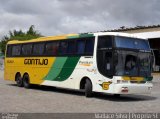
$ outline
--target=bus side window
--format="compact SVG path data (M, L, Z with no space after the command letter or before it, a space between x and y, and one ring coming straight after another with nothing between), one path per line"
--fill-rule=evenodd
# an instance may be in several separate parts
M47 43L46 46L46 54L49 55L56 56L58 54L58 50L59 44L58 42L49 42L51 43Z
M58 54L61 55L65 55L67 53L67 49L68 45L67 41L61 41L60 44Z
M94 39L87 39L86 41L86 45L85 52L86 54L93 55L94 45Z
M112 48L112 37L110 36L99 36L98 41L98 49L108 48Z
M83 54L81 55L85 54L85 40L77 40L77 48L76 53L79 54Z
M21 52L21 45L15 45L14 47L13 45L12 52L12 56L19 56Z
M22 46L22 55L31 55L32 53L32 44L26 44Z
M75 53L75 47L76 49L75 41L69 41L68 43L67 54L69 54L74 55Z
M12 46L10 45L8 45L7 48L6 56L8 57L12 56Z
M44 51L44 43L36 43L38 44L34 44L33 47L33 55L43 55Z

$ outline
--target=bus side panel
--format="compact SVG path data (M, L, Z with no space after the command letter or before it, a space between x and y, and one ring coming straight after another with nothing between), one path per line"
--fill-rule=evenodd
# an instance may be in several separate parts
M61 71L61 74L60 72L58 76L57 74L57 79L50 80L46 80L41 84L44 85L53 86L65 88L76 89L80 89L80 83L82 78L87 77L90 79L93 85L93 89L95 87L96 81L96 79L95 81L97 75L95 70L92 69L94 69L93 58L87 58L81 57L80 59L76 58L74 60L70 58L69 61L70 62L72 62L72 64L69 63L65 65L64 66ZM68 71L72 69L72 72ZM54 72L55 71L51 72L54 73ZM77 66L72 66L75 65ZM69 67L70 66L72 67ZM66 76L67 75L69 76ZM63 77L65 78L62 78Z
M52 66L53 65L56 58L54 57L35 57L29 58L25 57L27 58L6 58L5 61L5 65L6 63L5 68L5 80L10 80L15 81L15 76L17 72L21 72L20 73L23 78L23 76L26 72L29 76L31 85L32 84L40 84L44 81L43 79L45 76L49 71ZM46 59L48 61L47 64L43 64L43 60ZM35 61L36 60L38 61Z
M10 80L14 81L15 79L15 72L14 72L16 68L14 64L14 59L12 58L5 58L5 62L4 75L4 79L6 80Z
M48 73L44 78L44 82L41 84L44 85L54 86L61 87L70 88L74 88L74 81L76 81L72 79L74 78L72 75L75 70L75 68L80 58L79 56L77 57L61 57L57 58L55 62Z

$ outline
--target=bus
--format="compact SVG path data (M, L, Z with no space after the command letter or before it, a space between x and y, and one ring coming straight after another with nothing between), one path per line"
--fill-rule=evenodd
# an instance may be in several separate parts
M147 94L151 93L152 87L152 55L148 40L137 37L130 34L123 33L109 32L98 32L96 33L72 34L57 36L43 37L35 39L24 41L13 40L8 42L6 47L5 62L4 79L14 81L16 82L17 86L22 87L29 88L32 84L50 86L63 88L67 89L71 89L80 90L84 91L86 97L91 97L94 92L99 92L111 94L118 96L122 94Z

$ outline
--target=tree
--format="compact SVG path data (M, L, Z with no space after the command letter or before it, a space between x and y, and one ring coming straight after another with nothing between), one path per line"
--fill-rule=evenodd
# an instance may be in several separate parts
M6 45L9 40L10 39L6 36L4 36L0 43L0 48L2 53L4 54L5 53Z
M9 31L9 35L7 35L9 36L5 35L0 42L0 48L3 54L4 52L5 54L6 45L8 41L13 40L25 40L34 39L39 37L43 37L42 36L37 30L36 32L34 25L31 25L28 30L27 32L23 32L22 30L17 30Z

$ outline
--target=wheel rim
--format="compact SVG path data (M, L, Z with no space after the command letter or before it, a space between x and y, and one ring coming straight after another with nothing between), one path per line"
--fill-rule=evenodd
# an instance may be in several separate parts
M21 80L20 76L18 76L16 82L18 83L16 84L21 84Z
M28 75L25 75L23 81L24 87L29 88L30 84L29 82L29 78Z
M28 85L28 77L25 77L24 80L24 84L27 85Z

